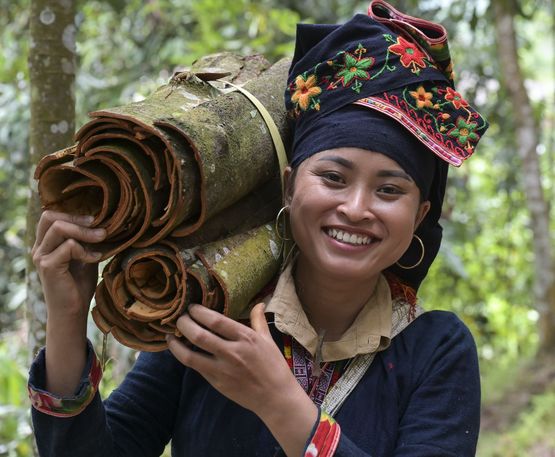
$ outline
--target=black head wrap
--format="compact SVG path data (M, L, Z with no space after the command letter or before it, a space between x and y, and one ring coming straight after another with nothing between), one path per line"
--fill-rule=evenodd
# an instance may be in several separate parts
M295 137L295 147L291 166L294 168L307 158L318 152L341 147L355 147L381 153L395 161L412 177L419 189L423 198L427 200L438 159L427 147L417 140L414 136L400 128L398 123L378 112L355 104L349 104L335 111L329 116L322 117L316 122L310 124L310 128L304 130Z
M381 153L396 161L416 182L424 198L431 202L430 210L416 231L425 246L424 259L414 268L405 270L394 264L389 269L406 284L417 290L439 250L442 234L439 219L446 186L448 163L458 166L473 153L476 145L487 128L487 123L454 88L446 31L441 25L402 14L382 0L373 0L370 5L368 15L357 15L344 25L298 25L295 52L289 75L286 93L286 106L293 121L294 142L291 164L294 168L304 160L317 152L342 147L357 147ZM422 254L420 245L413 242L400 261L401 265L415 265Z

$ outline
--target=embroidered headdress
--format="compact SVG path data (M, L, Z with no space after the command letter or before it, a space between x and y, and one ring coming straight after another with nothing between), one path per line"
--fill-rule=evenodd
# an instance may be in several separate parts
M403 14L382 0L372 0L367 15L359 14L343 25L298 24L295 52L289 75L285 97L287 110L294 123L294 140L291 164L295 167L308 157L318 152L343 146L360 147L384 153L398 162L414 179L426 198L431 201L431 209L417 231L426 248L424 261L414 270L403 270L394 266L390 269L411 287L418 288L436 255L441 241L441 227L438 223L445 190L448 164L458 166L473 153L478 142L488 126L486 121L455 89L446 31L441 25ZM411 264L411 252L406 252L404 258L403 264ZM417 260L421 252L415 252Z

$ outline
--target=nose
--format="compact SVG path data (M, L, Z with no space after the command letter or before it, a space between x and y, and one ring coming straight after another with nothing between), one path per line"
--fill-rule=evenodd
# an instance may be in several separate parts
M338 212L343 215L351 222L358 222L366 220L371 220L375 217L372 208L372 196L367 188L358 187L350 190L349 192L345 193L343 200L338 204L337 209Z

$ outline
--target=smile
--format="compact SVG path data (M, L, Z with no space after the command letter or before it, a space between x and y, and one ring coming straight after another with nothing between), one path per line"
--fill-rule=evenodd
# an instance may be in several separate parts
M351 234L347 232L340 230L330 228L325 230L327 235L337 240L347 244L356 245L368 245L372 243L373 239L367 236L363 235Z

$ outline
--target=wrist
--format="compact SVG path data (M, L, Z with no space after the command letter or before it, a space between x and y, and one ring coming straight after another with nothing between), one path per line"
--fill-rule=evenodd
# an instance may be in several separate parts
M88 309L84 309L83 307L72 309L68 307L47 307L47 325L53 326L63 326L63 328L81 328L86 327L88 316Z
M287 395L279 396L267 403L264 410L259 416L278 441L283 446L283 442L288 442L292 436L297 437L297 443L304 445L310 436L315 423L319 416L319 409L306 394L300 385L296 384L296 388L294 392L283 389Z

